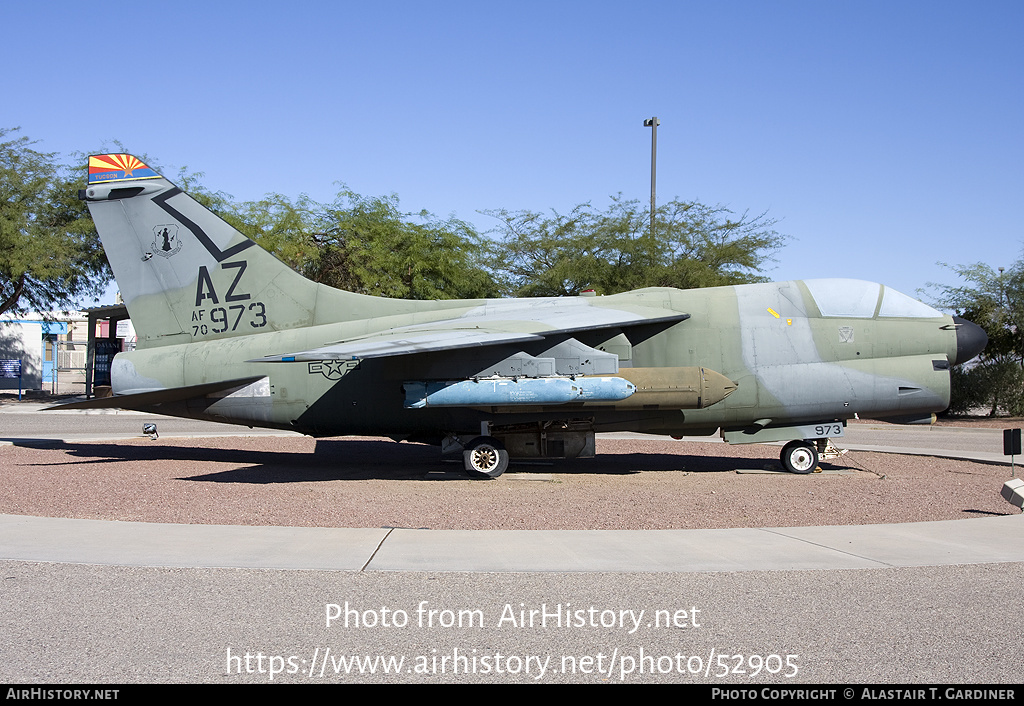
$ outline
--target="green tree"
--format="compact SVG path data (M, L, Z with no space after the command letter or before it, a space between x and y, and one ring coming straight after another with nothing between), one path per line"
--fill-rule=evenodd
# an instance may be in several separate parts
M1011 268L1000 272L983 263L966 266L949 266L966 284L955 286L928 283L933 292L934 304L981 326L989 337L988 346L977 359L953 368L950 413L965 414L974 409L985 408L991 417L999 414L1024 415L1024 260L1019 260Z
M400 211L398 197L365 197L343 187L331 203L317 203L304 194L294 202L280 194L270 194L258 201L242 203L221 215L247 235L305 276L316 281L349 291L387 297L417 299L454 299L496 296L499 291L483 264L483 240L471 225L455 218L441 220L424 211L414 216Z
M604 295L647 286L690 288L763 281L762 269L787 239L773 228L778 222L764 214L752 217L747 213L738 216L724 207L676 199L657 208L655 236L650 235L650 212L644 204L618 197L602 212L587 203L578 205L567 214L543 215L535 212L498 210L483 212L499 220L500 249L491 264L511 296L548 296L575 295L586 288L594 288Z
M59 165L54 154L36 151L30 138L15 135L19 129L0 129L0 312L23 313L30 310L46 313L52 310L76 308L83 299L100 295L112 278L95 229L83 203L76 199L78 189L85 187L82 175Z

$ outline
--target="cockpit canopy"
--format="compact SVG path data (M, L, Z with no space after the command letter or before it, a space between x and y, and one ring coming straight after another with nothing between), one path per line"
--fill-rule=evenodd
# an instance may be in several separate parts
M804 282L823 317L866 318L882 317L887 318L941 318L943 314L931 307L907 295L878 283L849 279L811 279Z

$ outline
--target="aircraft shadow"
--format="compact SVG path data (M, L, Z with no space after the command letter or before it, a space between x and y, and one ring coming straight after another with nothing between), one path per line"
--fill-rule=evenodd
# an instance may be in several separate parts
M442 459L437 447L380 440L318 440L314 452L297 452L266 450L255 451L197 446L126 444L103 442L73 442L21 439L12 441L16 446L62 450L75 460L31 464L42 466L161 462L176 462L194 467L198 464L229 465L235 467L191 475L184 474L178 479L202 482L263 484L339 480L466 480L460 458ZM677 454L605 454L589 459L512 461L507 472L519 474L576 474L625 475L646 472L690 472L699 473L732 472L743 469L779 469L773 448L766 447L764 458L742 458ZM844 468L823 463L823 469Z

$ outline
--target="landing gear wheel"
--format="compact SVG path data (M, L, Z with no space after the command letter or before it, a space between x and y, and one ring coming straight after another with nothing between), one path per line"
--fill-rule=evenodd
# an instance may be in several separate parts
M798 474L809 474L817 468L819 458L818 452L813 442L805 440L794 440L785 445L781 453L781 462L787 471Z
M463 452L464 462L464 468L471 477L486 478L497 478L507 469L509 461L508 451L504 447L497 439L487 436L482 436L475 439L468 444Z

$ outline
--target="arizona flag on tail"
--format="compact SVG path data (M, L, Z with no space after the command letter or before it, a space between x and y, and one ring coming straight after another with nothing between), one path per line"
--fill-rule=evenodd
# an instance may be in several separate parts
M160 176L156 171L150 168L135 156L125 154L90 155L88 167L88 184L105 182L156 178Z

